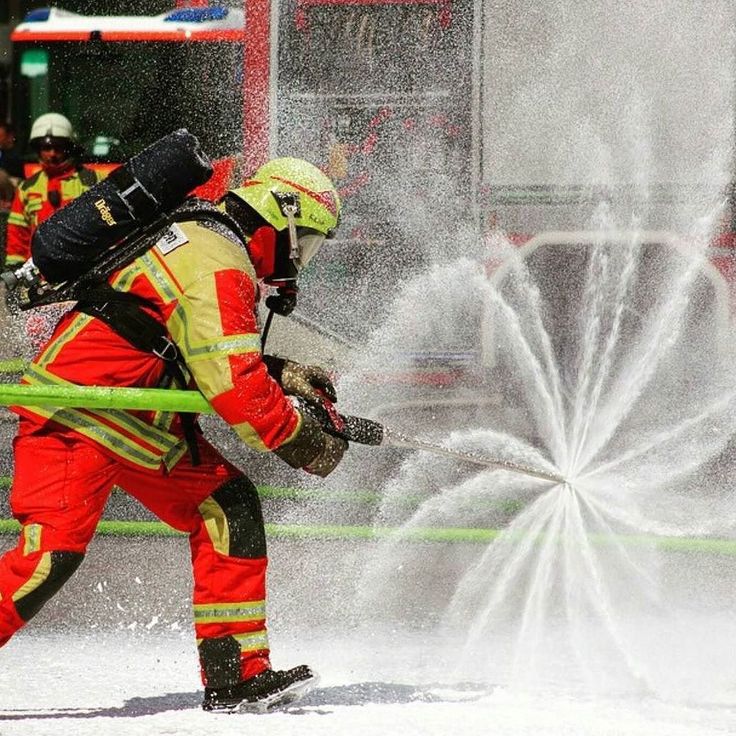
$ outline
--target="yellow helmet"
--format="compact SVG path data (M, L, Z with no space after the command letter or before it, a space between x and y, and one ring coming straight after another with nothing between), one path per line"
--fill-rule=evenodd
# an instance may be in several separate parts
M287 157L272 160L262 166L240 187L231 190L227 193L242 200L269 225L280 232L288 229L291 252L290 257L298 269L306 265L319 249L325 238L333 237L339 223L341 204L339 196L331 180L318 168L305 160Z

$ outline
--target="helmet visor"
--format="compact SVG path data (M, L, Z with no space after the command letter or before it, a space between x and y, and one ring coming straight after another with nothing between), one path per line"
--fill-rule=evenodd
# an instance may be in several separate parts
M297 228L297 246L298 256L294 260L296 267L300 270L306 266L317 253L325 239L324 234L309 228Z
M67 155L71 153L74 147L72 141L67 138L48 136L37 139L33 141L33 147L37 152L48 151L55 151Z

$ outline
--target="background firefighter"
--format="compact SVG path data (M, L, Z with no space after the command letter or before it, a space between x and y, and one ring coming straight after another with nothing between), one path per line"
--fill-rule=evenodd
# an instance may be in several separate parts
M277 672L270 666L265 609L266 542L259 499L254 484L199 435L195 452L189 452L181 416L152 412L14 408L21 421L14 444L15 476L10 498L12 513L23 526L17 546L0 558L0 645L5 644L61 587L81 563L113 485L122 488L168 524L189 535L194 580L193 597L194 621L205 693L205 710L228 710L315 681L308 666ZM232 230L220 221L184 219L171 227L152 249L109 277L111 287L127 294L164 325L181 355L187 382L199 389L246 444L257 450L272 451L290 465L324 477L338 464L348 444L328 434L285 393L313 395L316 388L334 399L334 391L324 370L277 358L263 359L256 312L260 280L280 287L293 300L296 276L338 224L340 203L331 181L312 165L297 159L277 159L260 168L243 187L227 193L221 207L235 222ZM77 308L62 315L53 335L21 379L29 385L65 384L158 387L173 385L161 359L134 346L102 320Z
M30 177L21 181L16 191L7 225L6 268L17 268L30 257L30 246L32 235L39 224L49 218L56 211L96 184L104 175L99 172L83 166L79 163L80 150L70 120L58 113L46 113L35 120L31 130L29 143L39 159L40 169Z
M15 191L6 224L5 261L6 270L18 268L31 257L31 240L37 227L61 208L81 195L104 177L104 173L82 166L78 160L82 151L76 141L76 136L70 121L60 113L47 113L38 117L33 123L29 143L37 156L40 168L36 173L20 181ZM17 348L24 356L31 357L50 336L54 324L65 309L61 305L36 310L26 318L23 328L25 339ZM15 313L17 308L12 299L7 303L11 313Z

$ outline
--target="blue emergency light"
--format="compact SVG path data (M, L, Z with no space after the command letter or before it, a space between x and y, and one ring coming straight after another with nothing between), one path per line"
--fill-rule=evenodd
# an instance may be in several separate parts
M214 7L200 7L184 8L173 11L164 18L164 22L176 22L199 23L213 21L217 21L225 19L229 13L229 8L216 6Z

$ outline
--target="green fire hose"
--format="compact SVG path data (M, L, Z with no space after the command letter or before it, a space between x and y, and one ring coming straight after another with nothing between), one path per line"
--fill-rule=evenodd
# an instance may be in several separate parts
M92 387L71 385L37 386L0 384L0 405L12 405L63 407L83 407L89 409L146 410L193 413L214 413L209 403L198 391L107 387ZM565 480L559 475L509 461L489 458L475 453L450 448L400 434L375 421L359 417L339 415L335 412L308 405L307 409L322 425L326 430L349 441L372 446L383 445L423 451L487 467L492 467L526 475L546 482L561 483Z
M30 406L79 407L95 409L182 411L196 413L213 413L211 406L199 392L155 389L65 386L31 386L11 384L0 384L0 406L24 405ZM317 526L297 527L271 524L271 533L288 537L304 536L331 539L378 538L395 535L416 541L443 542L488 543L501 534L501 530L491 529L440 528L424 529L385 529L368 526L351 527L337 526L333 527ZM668 551L736 555L736 539L696 539L692 538L635 536L614 538L619 541L631 544L657 547ZM160 522L101 522L102 532L113 534L165 534L174 532ZM501 461L495 461L442 447L438 448L418 441L421 450L432 451L489 466L516 469ZM0 520L0 534L17 530L18 524L11 520ZM532 475L557 482L557 477L527 468L522 469ZM608 543L610 539L600 538L597 543ZM381 444L378 440L367 444Z

